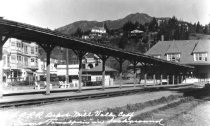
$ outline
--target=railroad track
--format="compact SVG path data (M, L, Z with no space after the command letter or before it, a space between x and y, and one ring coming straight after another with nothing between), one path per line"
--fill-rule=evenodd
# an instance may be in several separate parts
M141 91L142 94L144 92L143 89L130 89L128 90L122 90L114 91L104 92L102 91L97 93L79 94L79 93L75 95L69 96L59 96L55 97L41 98L32 99L22 100L13 101L5 102L1 102L0 104L0 108L17 107L25 106L36 105L41 105L46 104L59 102L64 101L81 100L86 100L95 99L111 97L126 95L131 94L139 93Z
M99 91L95 93L75 93L75 95L71 95L50 97L33 98L29 99L20 100L4 102L0 102L0 108L12 107L16 107L34 105L41 105L51 103L59 102L63 101L82 100L96 99L103 98L119 96L137 93L141 92L142 93L150 91L154 91L169 90L178 90L181 88L188 88L192 86L191 84L187 85L171 85L167 86L163 85L157 86L153 86L141 88L131 89L123 89L115 91L106 91L108 90L103 91ZM20 95L25 96L22 94L17 94ZM6 97L10 97L10 95L9 95ZM88 90L90 90L89 88Z

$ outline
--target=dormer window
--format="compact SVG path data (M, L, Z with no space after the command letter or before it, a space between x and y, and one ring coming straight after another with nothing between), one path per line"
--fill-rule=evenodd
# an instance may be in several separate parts
M171 53L167 54L167 60L169 61L180 62L180 53Z
M195 53L194 54L194 61L207 61L207 52L197 52Z

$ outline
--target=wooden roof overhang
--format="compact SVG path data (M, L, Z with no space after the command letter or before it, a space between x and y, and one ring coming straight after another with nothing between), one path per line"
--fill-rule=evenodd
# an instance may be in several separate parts
M27 41L39 43L37 44L47 44L77 50L81 50L97 54L111 56L115 57L119 57L130 61L135 61L147 64L157 64L166 67L170 68L189 69L193 69L194 67L193 66L185 65L178 63L168 61L150 56L138 53L126 51L121 49L112 47L102 44L97 43L90 41L85 40L71 37L52 30L38 27L36 26L31 25L17 22L3 19L0 19L0 35L5 36L12 38L15 38Z

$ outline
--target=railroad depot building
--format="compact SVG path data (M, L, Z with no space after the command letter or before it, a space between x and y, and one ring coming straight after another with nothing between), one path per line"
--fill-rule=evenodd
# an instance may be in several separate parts
M33 81L36 74L36 72L35 72L38 68L38 45L35 43L31 42L27 42L20 40L12 38L9 38L5 43L3 47L3 57L2 55L3 61L3 81L4 83L16 81Z
M178 40L174 41L160 41L156 44L150 49L146 52L146 55L150 55L155 57L158 58L164 59L168 61L178 62L182 64L194 66L195 68L193 72L191 74L193 75L186 77L187 82L193 82L206 81L210 81L210 40Z
M94 54L90 53L88 53L83 57L82 64L83 71L82 74L82 81L84 86L92 86L101 85L102 77L102 62L98 56ZM51 57L50 62L50 80L53 81L66 81L67 70L67 66L66 63L62 62L64 63L59 64L59 61L56 59L52 59ZM78 75L79 71L79 66L78 61L77 63L75 59L71 60L69 60L68 69L68 74L69 82L74 84L77 85L78 85L78 81L79 79ZM45 59L44 61L38 59L38 66L39 66L37 71L37 80L40 81L46 81L46 74L47 68ZM113 85L113 81L117 71L107 66L105 66L106 73L105 76L105 86L108 86Z
M85 82L85 85L88 86L97 86L102 85L102 71L101 73L102 69L102 64L99 64L99 65L93 68L88 69L84 69L83 72L83 82ZM105 86L112 86L114 85L114 81L113 83L115 77L117 73L117 70L114 69L107 66L105 66Z

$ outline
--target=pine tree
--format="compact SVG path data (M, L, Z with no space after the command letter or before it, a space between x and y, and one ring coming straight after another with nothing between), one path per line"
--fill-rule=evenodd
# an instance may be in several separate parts
M149 31L154 32L158 30L158 24L156 18L153 17L152 21L150 22L148 27Z

